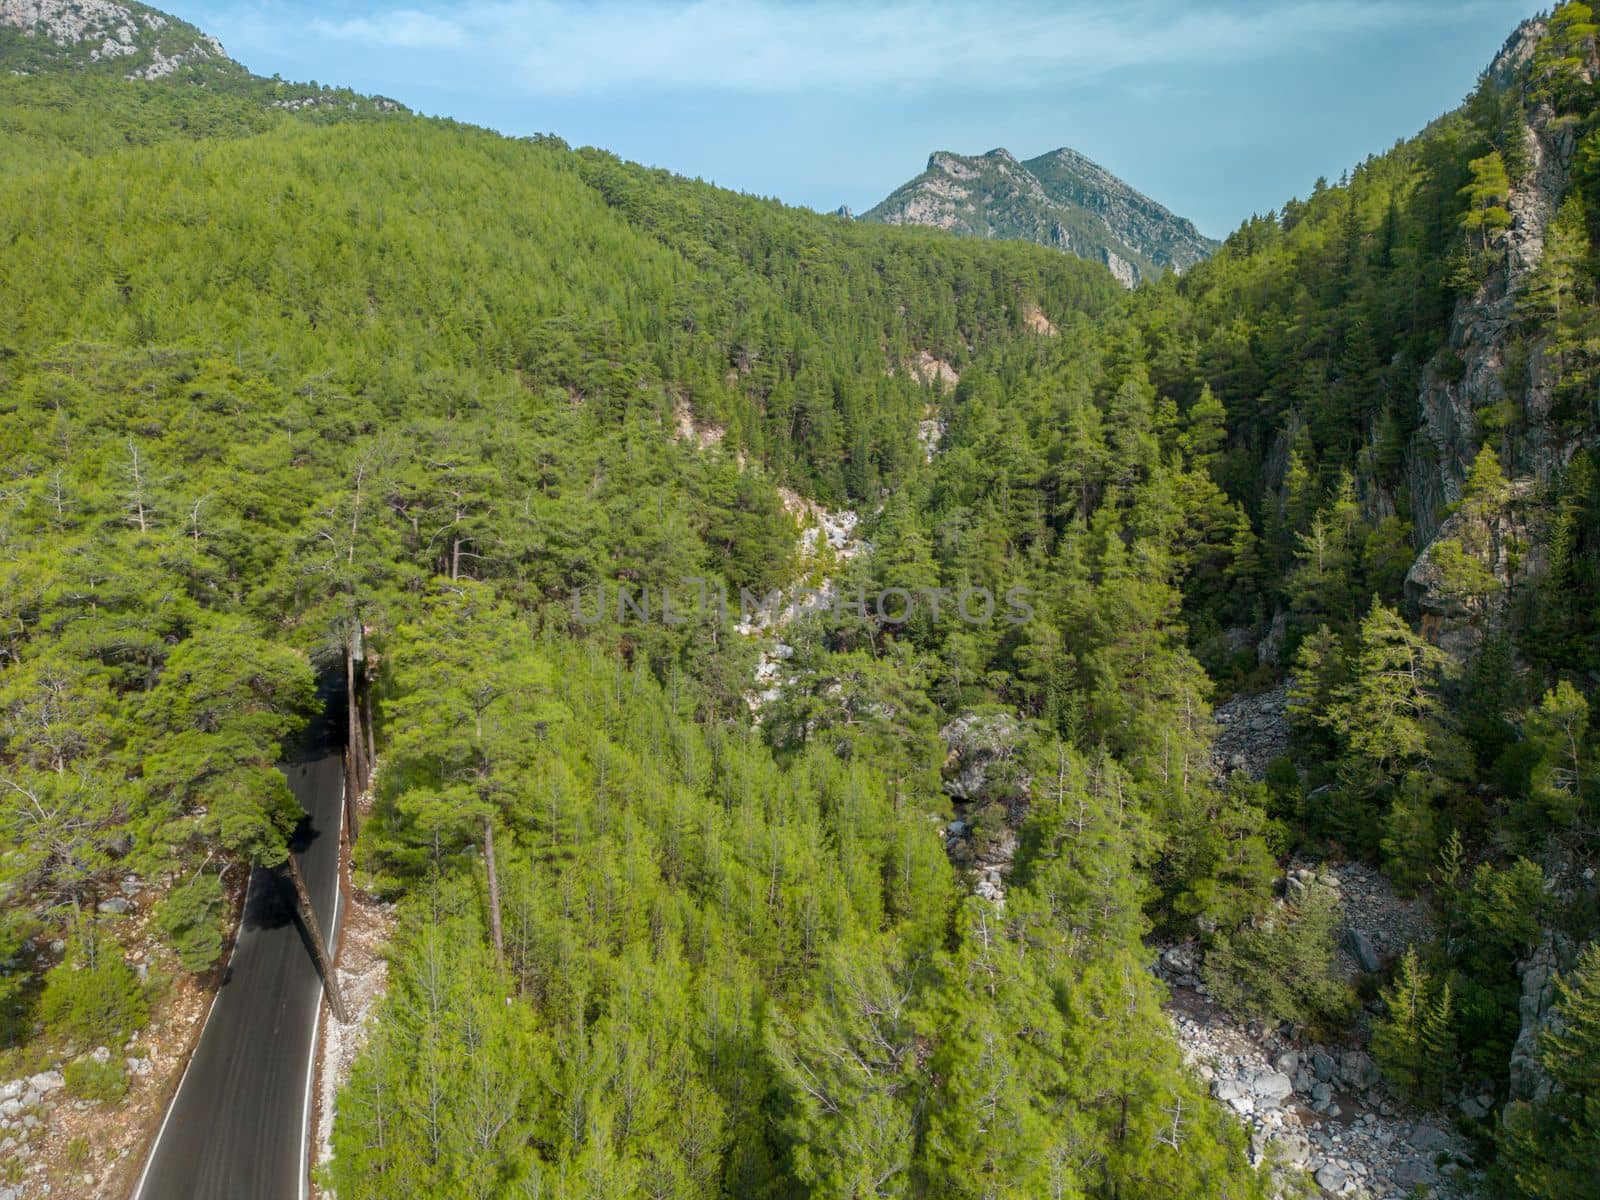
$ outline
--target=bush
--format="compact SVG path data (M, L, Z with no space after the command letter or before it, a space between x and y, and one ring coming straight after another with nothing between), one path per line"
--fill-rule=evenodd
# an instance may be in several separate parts
M222 919L222 890L220 876L202 872L189 881L175 887L154 913L154 923L171 944L185 970L197 974L213 966L220 954L223 940Z
M88 1044L121 1044L131 1032L143 1026L148 1016L148 1004L137 975L127 964L114 940L99 933L92 925L75 937L67 959L48 973L38 1012L49 1030Z
M119 1099L128 1091L128 1080L123 1065L113 1057L102 1063L86 1056L70 1063L62 1070L67 1092L77 1098L102 1102L111 1102Z

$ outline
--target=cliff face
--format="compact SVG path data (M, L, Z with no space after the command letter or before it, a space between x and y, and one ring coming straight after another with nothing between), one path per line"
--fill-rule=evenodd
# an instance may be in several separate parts
M1003 148L970 157L939 150L930 156L925 172L899 188L861 218L891 224L927 225L971 236L1034 241L1105 264L1125 287L1170 270L1181 272L1212 254L1218 243L1201 235L1195 227L1072 149L1063 148L1022 163Z
M1469 652L1499 615L1517 581L1537 574L1544 566L1536 496L1585 440L1564 433L1549 419L1555 377L1539 345L1520 356L1512 355L1519 305L1544 254L1546 234L1567 191L1576 141L1574 125L1543 102L1528 110L1521 126L1529 167L1508 196L1511 225L1490 238L1491 260L1481 286L1457 302L1445 347L1424 367L1418 398L1421 422L1409 450L1407 472L1419 557L1406 578L1407 592L1443 646L1459 659ZM1470 469L1481 446L1480 413L1505 406L1513 396L1520 402L1516 436L1494 442L1511 485L1492 507L1460 506ZM1488 71L1489 78L1501 87L1518 87L1547 24L1535 18L1514 32ZM1460 545L1493 576L1496 587L1465 601L1439 564L1442 552ZM1594 81L1597 65L1592 60L1582 67L1585 81Z

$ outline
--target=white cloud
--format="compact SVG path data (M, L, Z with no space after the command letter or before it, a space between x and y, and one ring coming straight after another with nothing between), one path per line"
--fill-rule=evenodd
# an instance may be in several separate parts
M456 47L466 44L467 36L462 27L443 17L428 12L410 9L383 12L374 16L352 18L341 21L312 20L311 30L320 36L399 48Z
M557 96L640 91L719 91L766 95L822 90L923 89L955 82L966 87L1010 89L1093 79L1137 68L1232 65L1280 53L1303 52L1334 39L1466 18L1484 6L1380 0L1330 0L1261 6L1085 0L1064 4L1033 0L857 1L831 0L471 0L457 5L377 11L370 16L312 23L325 36L388 47L453 49L497 62L526 91Z

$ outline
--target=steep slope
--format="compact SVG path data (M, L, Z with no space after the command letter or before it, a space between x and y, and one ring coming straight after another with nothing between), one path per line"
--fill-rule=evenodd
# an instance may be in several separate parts
M1075 151L1063 148L1021 163L1004 148L971 158L940 150L930 156L926 170L862 216L862 220L932 226L971 236L1035 241L1103 264L1128 288L1169 268L1180 273L1212 254L1218 243L1200 235L1191 222L1179 217Z

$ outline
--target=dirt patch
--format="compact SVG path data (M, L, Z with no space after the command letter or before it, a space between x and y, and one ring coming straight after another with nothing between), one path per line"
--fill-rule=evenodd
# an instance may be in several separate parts
M1022 315L1025 326L1032 332L1044 336L1057 336L1058 330L1045 315L1039 307L1031 305L1025 308Z

